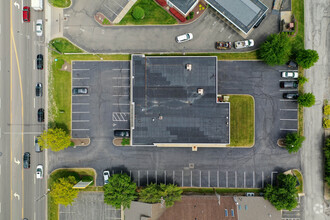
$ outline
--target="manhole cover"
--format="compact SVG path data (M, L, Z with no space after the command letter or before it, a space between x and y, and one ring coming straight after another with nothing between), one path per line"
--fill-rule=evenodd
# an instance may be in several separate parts
M192 169L194 168L194 163L189 163L189 168Z

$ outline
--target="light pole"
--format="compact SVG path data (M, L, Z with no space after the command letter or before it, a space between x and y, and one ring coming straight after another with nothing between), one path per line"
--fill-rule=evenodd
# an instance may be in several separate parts
M38 201L45 196L52 190L48 189L47 188L47 192L39 198L35 200L37 201L36 202Z

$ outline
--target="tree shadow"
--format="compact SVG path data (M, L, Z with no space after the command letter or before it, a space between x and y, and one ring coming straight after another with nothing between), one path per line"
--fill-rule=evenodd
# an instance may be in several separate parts
M59 128L63 130L68 134L70 134L69 130L66 124L62 123L54 122L55 121L50 121L48 124L48 128L52 129Z

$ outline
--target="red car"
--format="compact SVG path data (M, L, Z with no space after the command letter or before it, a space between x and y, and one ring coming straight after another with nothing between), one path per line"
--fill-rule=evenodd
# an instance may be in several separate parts
M26 22L30 22L30 7L26 6L23 8L23 21Z

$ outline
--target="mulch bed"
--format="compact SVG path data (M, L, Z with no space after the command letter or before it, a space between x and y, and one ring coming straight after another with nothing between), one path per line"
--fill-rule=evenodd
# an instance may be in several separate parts
M102 13L101 12L97 12L94 17L95 20L101 25L108 26L109 24L103 24L104 19L105 19L109 20L110 24L112 22Z

